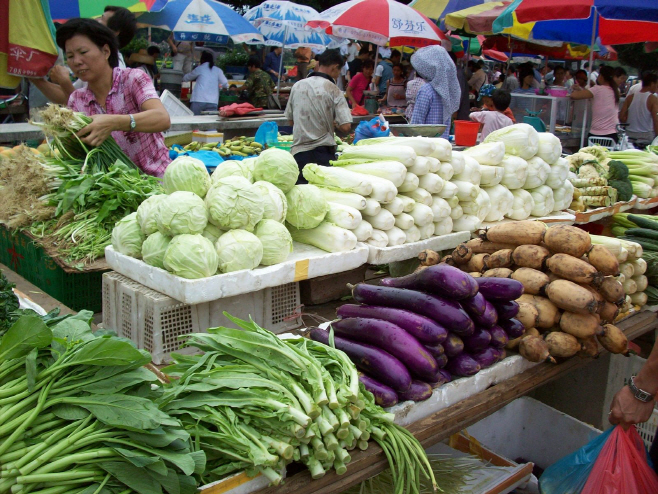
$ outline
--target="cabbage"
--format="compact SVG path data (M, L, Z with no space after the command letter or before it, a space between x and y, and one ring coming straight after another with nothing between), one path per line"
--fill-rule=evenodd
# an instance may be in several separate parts
M168 194L178 191L188 191L197 194L200 198L204 198L211 185L210 177L204 164L201 160L187 156L179 156L168 165L164 174L164 190Z
M489 143L485 143L466 149L462 152L464 156L469 156L475 159L480 165L498 166L503 159L505 154L505 145L501 142L491 142Z
M113 248L118 252L125 255L136 258L141 258L142 252L142 245L145 239L145 236L142 231L136 217L138 213L134 212L118 221L112 231L111 238Z
M157 218L156 220L159 205L161 200L167 196L163 194L157 194L149 197L143 201L137 209L137 220L144 235L150 235L158 230L157 225Z
M203 229L202 235L209 240L214 244L218 239L225 231L221 229L210 223L209 222L204 230Z
M261 264L266 265L271 265L280 263L285 261L293 249L292 238L287 228L282 224L277 221L270 219L263 219L255 228L254 233L262 243L263 249Z
M219 261L218 268L220 272L224 273L236 271L244 269L253 269L259 265L263 256L263 245L257 236L252 233L242 230L237 229L228 231L219 238L215 245Z
M171 238L160 233L161 232L156 231L145 240L142 246L142 257L145 263L158 268L164 268L163 260L164 258L165 252L171 242Z
M208 220L208 213L203 200L197 195L191 192L185 191L179 191L171 194L164 200L160 202L156 218L158 230L163 234L169 236L174 236L182 234L200 234L206 227Z
M240 163L242 164L243 168L253 175L257 159L259 159L256 157L252 157L254 158L247 158L243 159Z
M271 148L262 152L256 161L253 172L254 180L258 181L262 180L270 182L281 189L284 193L288 193L296 183L299 175L299 168L293 156L289 152L276 148Z
M484 140L485 143L496 142L503 142L505 145L505 153L520 157L527 160L531 158L537 153L539 146L539 140L538 133L532 126L523 123L519 123L493 131Z
M264 206L261 194L247 179L237 176L231 176L220 179L209 191L205 200L211 222L222 230L245 229L251 231L263 216Z
M504 167L504 174L500 184L506 187L510 190L519 189L524 186L528 175L528 164L526 160L515 156L506 155L499 166Z
M178 276L189 279L197 279L212 276L217 272L218 260L218 256L215 248L211 242L206 238L199 234L193 235L183 234L177 236L172 239L164 255L163 264L167 270Z
M526 182L523 187L527 190L533 189L538 187L544 185L551 170L550 166L543 160L540 157L536 156L527 160L528 165Z
M538 134L539 143L538 148L537 155L550 165L556 164L562 153L562 147L560 139L550 132L543 132Z
M288 207L285 195L282 190L269 182L263 181L254 182L254 187L257 189L263 200L264 211L263 215L263 219L271 219L283 223L285 219Z
M286 216L286 221L294 227L300 229L309 229L316 228L324 219L328 211L328 203L320 191L316 186L309 184L303 185L295 185L286 195L288 206L288 210Z
M223 162L216 168L211 177L212 184L216 184L219 180L228 176L234 176L232 175L240 176L250 181L248 182L253 182L253 176L251 170L245 165L243 161L231 160Z

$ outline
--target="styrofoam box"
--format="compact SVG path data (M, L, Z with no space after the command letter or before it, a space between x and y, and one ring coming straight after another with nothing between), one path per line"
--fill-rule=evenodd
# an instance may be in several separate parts
M426 249L431 249L435 251L439 251L454 248L461 243L470 240L471 236L470 232L455 232L445 235L435 236L428 239L396 246L380 248L368 244L369 252L367 262L370 264L377 265L406 260L416 257L422 251Z
M200 304L186 304L149 288L116 272L108 272L103 275L103 327L117 331L119 336L131 339L137 346L150 352L154 363L159 364L169 361L170 352L191 353L197 351L192 348L179 348L181 344L179 336L192 333L205 332L207 328L225 325L234 327L233 323L223 315L224 310L235 317L247 320L251 317L256 323L273 332L280 332L299 326L301 322L299 284L293 283L261 290L247 294L225 298Z
M468 433L489 449L509 459L522 458L526 461L530 461L545 469L565 456L574 452L601 434L600 431L574 418L529 397L521 397L468 428Z
M293 251L285 262L270 266L260 266L254 269L247 269L194 280L178 277L162 269L147 265L141 260L126 256L115 251L112 246L106 247L105 255L108 265L114 270L152 289L165 294L178 301L189 304L196 304L213 301L316 277L348 271L365 264L368 256L368 247L364 244L358 243L355 249L345 252L329 253L308 245L293 242Z

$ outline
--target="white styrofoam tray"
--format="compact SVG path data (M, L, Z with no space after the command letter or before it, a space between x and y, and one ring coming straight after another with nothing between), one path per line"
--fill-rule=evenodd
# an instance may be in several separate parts
M574 214L564 211L557 211L542 217L530 216L527 220L535 220L544 222L553 225L560 224L569 225L573 225L576 219ZM519 221L509 218L505 218L497 222L483 222L481 228L487 228L499 224Z
M649 198L645 199L638 198L632 209L643 210L651 209L657 207L658 207L658 196L653 198Z
M422 251L426 249L431 249L437 251L454 248L461 243L468 241L471 237L470 232L454 232L446 235L436 236L416 242L408 243L396 246L380 248L368 244L369 252L367 260L368 264L377 265L406 260L416 257Z
M294 242L293 251L285 262L270 266L260 266L252 270L242 270L194 280L190 280L173 275L165 270L148 265L141 260L126 256L115 251L111 245L106 248L105 255L108 265L114 270L150 288L187 304L197 304L252 292L266 288L354 269L366 263L369 251L366 245L360 243L351 251L336 253L329 253L311 246Z

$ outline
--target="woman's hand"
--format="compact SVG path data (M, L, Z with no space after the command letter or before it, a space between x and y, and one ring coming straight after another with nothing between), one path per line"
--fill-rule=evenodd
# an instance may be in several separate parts
M61 86L65 85L66 83L71 84L70 77L70 73L67 67L60 65L55 65L51 70L49 74L50 78L52 82Z
M117 117L124 117L124 115L116 115L99 114L91 116L92 122L77 133L77 136L81 138L85 143L95 147L100 146L107 138L111 136L111 132L117 130L122 130L117 124Z
M620 424L625 429L634 424L646 422L650 418L654 408L655 403L653 400L647 403L645 403L635 398L629 387L625 386L614 397L612 403L609 418L610 423L614 425Z

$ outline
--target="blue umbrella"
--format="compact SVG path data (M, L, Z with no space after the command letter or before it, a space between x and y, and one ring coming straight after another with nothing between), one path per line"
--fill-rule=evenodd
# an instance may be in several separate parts
M158 12L145 13L139 17L139 22L151 26L173 31L175 41L198 41L222 43L226 43L229 37L235 42L263 42L263 38L256 28L229 6L214 0L171 0Z

